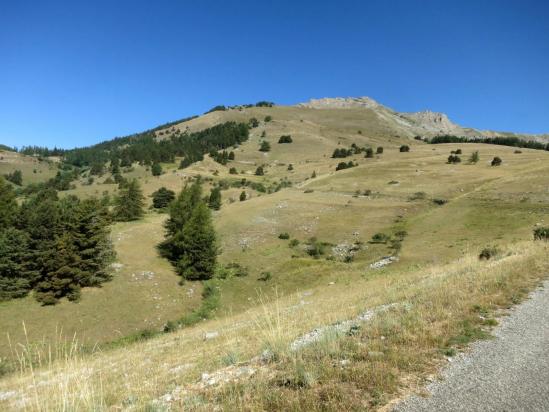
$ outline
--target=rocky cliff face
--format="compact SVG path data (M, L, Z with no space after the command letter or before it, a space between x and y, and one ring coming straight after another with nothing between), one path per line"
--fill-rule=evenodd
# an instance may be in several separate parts
M401 116L410 120L413 124L415 126L430 132L437 133L444 133L451 134L462 133L465 131L460 126L450 121L446 114L429 111L421 111L423 112L409 113L401 113Z

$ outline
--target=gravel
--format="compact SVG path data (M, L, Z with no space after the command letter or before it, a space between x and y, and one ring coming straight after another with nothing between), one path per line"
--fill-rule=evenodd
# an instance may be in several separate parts
M442 372L442 380L430 384L427 388L430 396L426 398L415 396L409 397L395 407L393 412L424 411L507 411L549 411L549 281L545 281L544 288L536 290L527 301L515 307L509 316L501 319L501 323L494 331L495 339L473 343L471 350L454 358L451 363Z

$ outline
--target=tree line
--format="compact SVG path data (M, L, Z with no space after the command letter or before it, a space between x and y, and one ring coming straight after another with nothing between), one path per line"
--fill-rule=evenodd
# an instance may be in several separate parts
M122 167L127 167L136 162L146 165L150 165L163 162L172 163L176 157L183 157L180 167L185 167L197 161L202 160L205 154L238 145L247 140L249 135L248 127L245 123L227 122L198 132L190 133L181 133L177 130L169 138L162 140L157 139L153 130L127 137L115 139L89 147L71 150L65 153L64 159L65 163L79 167L85 166L99 169L109 162L115 162Z
M463 137L452 135L442 135L431 138L428 142L432 144L455 143L479 143L499 145L540 150L545 150L549 151L549 143L544 143L530 140L528 141L520 139L516 137L507 137L503 136L483 138L477 137L473 138L467 137Z

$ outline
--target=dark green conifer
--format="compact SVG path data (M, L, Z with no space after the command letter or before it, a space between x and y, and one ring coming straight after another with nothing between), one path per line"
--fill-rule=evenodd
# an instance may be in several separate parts
M219 187L214 187L211 191L208 201L208 205L211 209L215 210L219 210L221 207L221 202L222 200L221 195L221 191Z
M118 197L116 198L115 205L114 216L117 221L131 221L140 219L143 215L144 211L143 212L144 201L143 194L138 181L134 179L125 186L120 189Z

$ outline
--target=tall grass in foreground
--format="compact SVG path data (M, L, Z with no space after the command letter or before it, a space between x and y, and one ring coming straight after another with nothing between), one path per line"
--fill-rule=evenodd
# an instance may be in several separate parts
M74 334L71 339L64 336L62 329L56 329L54 340L30 343L26 326L24 322L22 326L27 343L14 345L8 337L10 348L16 369L20 378L24 377L32 382L27 386L25 395L14 404L15 409L46 410L98 410L104 407L100 374L98 384L87 381L92 372L75 374L67 373L56 375L50 382L52 389L48 403L44 403L43 394L39 387L52 375L52 371L61 368L68 371L77 368L85 371L86 352ZM78 396L73 395L78 392Z
M494 260L480 261L475 253L449 264L398 270L385 269L369 272L360 280L348 285L342 280L334 285L316 288L311 295L296 294L269 301L260 298L259 305L245 313L207 321L177 332L103 353L84 356L68 346L65 358L41 363L24 361L20 373L0 379L0 393L15 392L0 402L0 409L55 410L105 410L110 409L161 410L169 405L174 410L210 410L217 405L223 410L369 410L378 408L407 391L421 386L426 376L434 372L439 364L474 339L487 338L489 330L496 322L496 311L521 301L549 272L547 257L549 244L526 242L502 250L502 254ZM267 348L276 354L262 365L251 364L256 370L254 377L212 387L196 386L202 373L222 370L235 361L226 354L237 354L240 361L252 359ZM347 333L327 333L319 340L296 351L288 349L294 339L318 326L353 318L364 310L388 303L400 303ZM219 331L219 338L204 340L204 333L210 330ZM19 349L22 360L27 356L24 349ZM364 270L358 265L347 270Z

